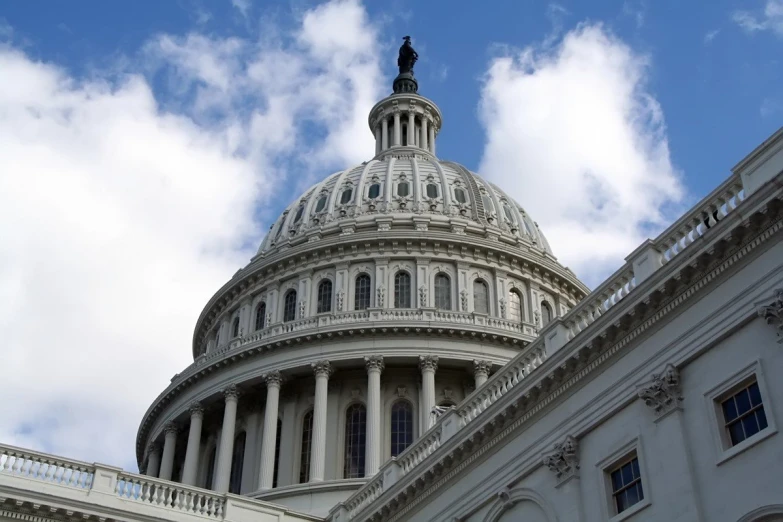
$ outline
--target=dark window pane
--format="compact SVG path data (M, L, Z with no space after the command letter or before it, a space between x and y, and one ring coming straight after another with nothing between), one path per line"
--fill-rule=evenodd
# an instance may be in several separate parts
M435 279L435 307L444 310L451 310L451 287L450 278L444 274L438 274Z
M620 471L618 470L619 471L612 472L611 476L612 482L612 488L615 492L621 489L623 485L622 478Z
M294 219L294 223L298 223L301 219L306 206L302 205L298 208L298 209Z
M318 199L318 200L316 204L315 212L318 213L324 210L326 205L327 200L327 196L323 196Z
M361 404L352 404L346 412L345 450L344 473L344 478L364 478L365 468L366 426L366 408Z
M405 197L409 195L409 185L407 182L403 182L398 184L397 188L397 192L398 196L403 197Z
M410 275L406 272L399 271L395 276L395 283L394 306L396 308L411 308L411 290Z
M628 505L627 500L626 491L623 491L616 496L617 512L620 513L627 509Z
M737 410L740 415L750 410L750 398L747 389L746 389L739 392L735 397L737 405Z
M639 464L638 459L635 458L631 463L633 476L635 478L640 478Z
M437 198L438 196L438 189L437 185L430 183L431 184L427 184L426 189L427 197L432 198Z
M621 472L622 472L623 482L624 485L630 484L633 480L633 472L631 463L623 465Z
M755 415L751 414L744 417L741 422L742 422L746 438L756 434L759 430Z
M317 309L317 313L331 312L332 294L332 282L329 280L324 280L319 285L318 290Z
M637 490L635 485L627 489L627 506L631 506L639 501Z
M305 483L309 481L310 473L310 463L312 439L313 417L313 411L311 410L304 417L303 422L301 446L300 468L299 483Z
M751 402L752 406L756 406L761 405L762 401L758 384L755 382L748 387Z
M473 284L474 312L488 314L489 312L489 294L487 285L481 280L475 280Z
M352 197L352 189L347 189L342 192L342 193L340 201L341 204L346 204L350 202Z
M636 485L637 489L638 497L640 501L644 499L644 496L642 483L640 480Z
M762 430L768 427L768 425L764 409L765 408L761 407L754 413L756 413L757 419L759 425L759 429Z
M276 429L275 453L275 457L273 471L273 488L276 488L278 484L278 478L280 455L281 436L282 426L282 420L278 418Z
M286 322L295 320L296 316L296 300L297 296L296 291L290 291L285 295L284 306L284 315L283 320Z
M743 441L745 438L741 422L735 422L728 427L729 433L731 440L733 446Z
M241 491L241 487L246 439L246 433L242 432L236 437L234 442L232 459L230 476L229 493L239 494Z
M257 330L265 328L266 316L266 307L264 302L258 304L256 309L255 328Z
M733 396L722 403L725 420L728 423L735 419L737 415L736 405Z
M354 308L357 310L363 310L370 307L371 292L370 277L365 274L361 274L356 279L355 285Z
M466 203L466 196L464 190L460 188L457 188L454 190L455 198L458 202L463 204Z
M391 455L396 456L406 449L413 441L413 410L411 405L408 401L400 400L395 403L392 407L391 418Z
M375 183L371 185L368 192L368 197L371 198L375 198L379 197L380 193L380 184Z

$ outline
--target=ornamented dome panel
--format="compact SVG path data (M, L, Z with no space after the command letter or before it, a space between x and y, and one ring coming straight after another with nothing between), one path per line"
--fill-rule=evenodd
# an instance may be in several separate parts
M359 229L376 228L380 232L396 229L426 230L431 227L485 237L489 235L503 236L508 243L524 243L552 255L549 244L539 228L522 207L503 191L457 163L440 161L430 155L402 153L372 160L354 168L335 173L310 188L286 208L270 229L257 252L262 257L306 238L314 242L326 235L351 233Z

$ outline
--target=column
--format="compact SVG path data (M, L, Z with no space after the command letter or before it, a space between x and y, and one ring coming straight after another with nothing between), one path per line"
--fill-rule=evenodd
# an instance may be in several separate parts
M161 459L159 479L171 480L172 476L175 453L176 445L176 441L178 430L177 426L172 421L164 427L164 444L163 453Z
M215 476L215 484L214 491L220 493L224 493L228 492L230 479L236 421L236 417L239 392L236 386L232 384L223 391L225 399L224 414L222 429L217 459L217 468Z
M158 477L159 473L161 456L159 447L156 443L152 442L147 446L148 458L146 471L145 475L152 477Z
M196 481L198 465L198 458L200 449L201 435L204 411L202 405L195 401L190 407L190 425L185 458L182 477L182 483L188 485L196 486Z
M256 490L255 481L258 475L257 471L255 468L257 461L257 452L260 418L260 411L253 409L247 413L245 418L246 424L246 439L245 450L243 460L242 485L240 494L245 494Z
M401 130L400 113L399 109L395 109L394 114L393 142L393 146L399 146L401 143Z
M413 110L409 110L408 113L407 139L407 145L411 147L415 145L415 113Z
M389 145L388 144L388 119L384 114L381 124L381 149L384 150L388 149Z
M271 489L273 485L278 413L280 389L281 385L281 375L279 371L273 371L264 376L267 386L267 393L265 411L264 426L262 444L261 467L259 481L259 489Z
M438 356L420 356L420 367L422 374L422 401L427 425L424 431L429 428L429 420L433 409L435 405L435 373L437 369Z
M421 130L420 143L420 147L428 151L428 119L426 114L421 118L422 123Z
M375 152L376 156L381 150L381 127L380 125L376 125L374 133L376 143Z
M491 370L492 364L490 361L474 360L474 369L475 385L476 389L483 385L487 380Z
M319 482L324 480L326 455L326 430L327 414L328 380L332 372L332 368L329 361L324 360L311 364L315 375L315 391L312 438L311 445L310 468L309 482Z
M432 154L435 155L435 131L434 124L432 124L434 125L429 127L429 149Z
M366 453L365 476L370 477L377 473L380 465L381 438L380 427L381 406L380 395L380 378L384 365L382 356L371 356L365 357L365 361L368 374L368 385L367 402Z

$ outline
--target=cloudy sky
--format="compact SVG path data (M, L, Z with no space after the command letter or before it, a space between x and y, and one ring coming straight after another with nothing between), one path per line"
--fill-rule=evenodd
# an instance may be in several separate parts
M639 242L657 232L727 176L731 167L777 128L783 118L780 57L783 44L783 0L718 0L698 6L679 1L441 2L332 0L328 1L195 0L57 3L29 0L0 6L0 330L3 340L0 386L0 442L135 469L134 439L143 412L174 375L189 363L191 333L199 312L214 291L248 261L278 212L309 184L337 170L368 160L375 149L365 116L374 102L389 93L401 36L410 34L421 57L416 68L421 93L437 102L445 114L437 153L482 173L514 195L547 234L559 259L592 287L617 268Z

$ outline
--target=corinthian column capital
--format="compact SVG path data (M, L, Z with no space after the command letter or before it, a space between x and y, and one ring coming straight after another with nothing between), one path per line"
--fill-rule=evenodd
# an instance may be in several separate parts
M437 371L438 361L438 356L419 356L420 366L421 371Z
M204 410L203 406L200 402L196 401L189 406L189 412L192 418L195 417L203 418Z
M375 371L382 372L384 368L384 361L382 356L366 356L365 359L366 368L368 372Z
M173 422L169 422L164 426L163 430L165 435L167 436L173 434L173 435L177 435L179 431L179 427Z
M322 360L311 364L313 370L316 377L322 376L326 376L328 378L333 374L333 368L328 360Z
M223 389L223 394L226 401L231 400L238 400L240 392L237 386L232 384Z
M275 370L268 373L264 375L264 379L266 383L268 388L271 387L280 387L282 383L282 376L279 371Z

